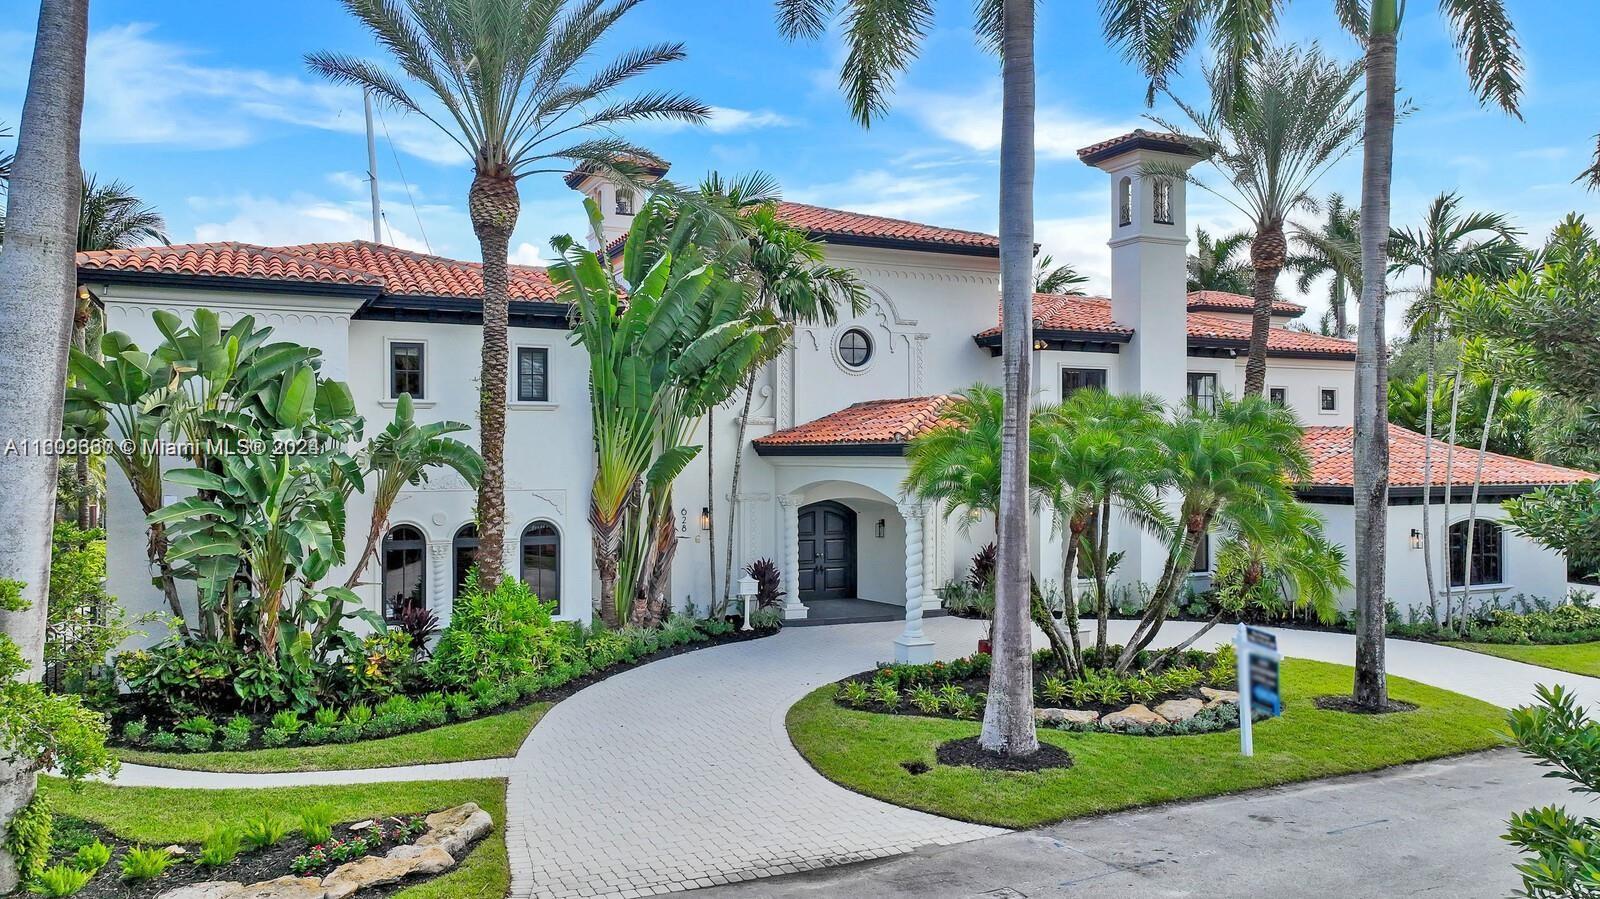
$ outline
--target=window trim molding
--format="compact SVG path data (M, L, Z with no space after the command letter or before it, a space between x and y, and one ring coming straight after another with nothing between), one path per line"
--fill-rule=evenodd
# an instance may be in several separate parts
M1186 371L1185 380L1185 402L1195 408L1199 408L1198 398L1193 391L1193 379L1197 377L1210 377L1212 387L1209 408L1205 409L1208 413L1215 413L1217 403L1221 397L1222 386L1219 372L1202 370L1198 371Z
M1340 391L1337 386L1325 386L1319 385L1317 397L1317 413L1323 415L1339 415L1342 411ZM1334 408L1328 409L1323 407L1322 400L1325 392L1332 392L1334 399Z
M1267 396L1269 403L1273 402L1272 395L1272 391L1282 391L1283 395L1283 401L1279 408L1290 408L1288 396L1288 388L1284 385L1273 385L1269 384L1267 387Z
M398 397L394 392L394 363L393 346L398 345L417 345L421 351L421 364L420 369L422 396L412 396L413 405L424 408L430 407L436 402L431 396L432 378L431 365L432 355L429 338L423 337L404 337L385 335L383 359L385 363L384 374L385 383L381 395L380 405L391 408L398 402Z
M1482 516L1476 516L1474 527L1474 540L1481 532L1480 527L1486 523L1493 525L1498 534L1497 562L1499 567L1499 576L1496 580L1466 585L1470 572L1471 548L1467 546L1463 569L1463 584L1453 584L1452 533L1457 525L1465 526L1470 516L1464 515L1455 521L1447 523L1445 530L1445 543L1446 553L1444 577L1450 589L1460 589L1468 591L1502 592L1515 586L1508 576L1507 528L1503 520ZM1466 536L1463 529L1463 541Z
M1099 389L1109 392L1110 386L1110 369L1106 367L1092 366L1069 363L1062 363L1057 366L1057 376L1056 383L1059 399L1063 401L1069 396L1065 388L1065 377L1068 372L1098 372L1102 382ZM1088 387L1078 388L1079 389L1094 389Z
M527 520L516 532L516 573L518 581L527 582L522 579L523 571L524 543L528 530L534 526L542 523L550 526L555 533L556 591L555 605L558 615L562 607L566 583L566 560L564 556L567 539L564 528L554 517L544 516L536 516ZM540 596L541 601L550 602L548 597Z
M841 325L831 334L830 351L833 359L838 368L848 375L857 376L866 374L875 368L882 354L879 340L871 333L870 326L853 322ZM868 357L860 366L853 366L844 359L840 344L846 334L853 331L861 333L868 343Z
M430 548L430 538L428 530L418 521L407 519L390 521L379 542L376 554L377 573L377 615L387 623L397 623L398 618L391 619L386 615L384 583L385 567L385 545L389 540L390 535L402 528L410 528L420 536L421 568L420 580L422 607L430 610L435 608L431 594Z
M513 342L512 348L508 390L508 408L530 410L555 409L559 405L553 398L554 393L552 383L552 364L553 348L551 344L540 342ZM534 349L543 350L545 354L545 398L541 400L522 400L518 390L520 378L520 356L523 349Z

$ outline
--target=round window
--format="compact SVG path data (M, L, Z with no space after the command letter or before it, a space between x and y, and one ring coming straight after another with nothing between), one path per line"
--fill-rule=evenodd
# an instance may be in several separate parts
M853 328L844 332L839 339L838 348L841 361L846 365L852 368L860 368L866 365L871 358L873 349L871 339L866 332L858 328Z

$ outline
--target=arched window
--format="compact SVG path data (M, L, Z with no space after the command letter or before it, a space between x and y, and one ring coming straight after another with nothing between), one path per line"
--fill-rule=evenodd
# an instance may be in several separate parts
M1173 224L1172 199L1172 184L1171 179L1164 177L1159 177L1154 180L1153 189L1153 222L1161 224Z
M1471 561L1471 585L1503 583L1503 531L1500 525L1492 521L1478 519L1473 526ZM1449 532L1449 574L1451 586L1465 586L1467 582L1464 577L1465 569L1468 521L1464 520L1451 525Z
M417 529L408 525L401 525L390 530L383 540L381 549L382 567L382 597L383 615L387 621L398 621L407 607L426 607L424 558L425 540Z
M462 595L468 574L476 563L476 556L479 543L475 524L469 523L460 528L452 540L454 588L453 596L458 597Z
M560 536L554 525L547 521L535 521L523 531L521 538L521 579L543 600L560 604Z
M1131 177L1124 176L1119 182L1118 191L1119 225L1123 226L1130 225L1133 220L1133 187Z

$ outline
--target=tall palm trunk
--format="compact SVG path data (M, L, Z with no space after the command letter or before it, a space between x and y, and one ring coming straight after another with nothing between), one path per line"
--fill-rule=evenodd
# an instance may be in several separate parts
M1108 578L1109 535L1111 515L1111 500L1106 498L1102 504L1094 532L1095 556L1093 560L1096 595L1097 624L1096 629L1096 658L1103 658L1108 648L1108 626L1110 611L1110 601L1108 593Z
M1431 622L1436 629L1440 624L1438 594L1435 581L1431 537L1431 519L1432 453L1437 355L1437 335L1434 327L1430 324L1427 328L1427 356L1424 437L1423 483L1422 488L1422 542L1426 584Z
M1039 748L1032 713L1028 480L1028 426L1031 385L1035 77L1033 49L1034 0L1004 0L1002 131L1000 157L1000 220L1004 379L1004 414L997 544L998 552L990 686L979 743L987 751L1029 756Z
M730 504L722 599L724 605L730 601L732 582L738 500L742 475L742 463L746 432L757 371L753 369L747 376L743 406L737 425L734 449L734 461L729 493Z
M1330 297L1335 329L1335 337L1344 338L1348 335L1347 291L1345 279L1341 276L1335 273Z
M485 589L492 589L502 578L505 550L505 511L504 467L506 396L508 381L508 310L509 296L508 245L521 208L515 178L479 173L474 179L469 192L469 215L481 249L483 285L483 328L480 385L479 430L483 472L476 509L479 543L476 558L480 582Z
M1471 493L1463 551L1463 586L1461 610L1457 625L1464 635L1469 620L1472 579L1472 552L1478 503L1483 474L1484 462L1499 391L1500 381L1497 376L1492 382L1480 442L1478 457L1476 461L1473 486Z
M1397 0L1375 0L1370 7L1371 33L1367 45L1361 226L1362 292L1358 318L1354 452L1356 659L1353 699L1364 708L1381 709L1388 704L1385 659L1386 548L1389 451L1386 413L1387 351L1384 328L1394 129L1398 17Z
M1245 375L1244 393L1249 396L1261 396L1265 390L1267 363L1266 354L1272 315L1272 305L1276 297L1276 281L1287 260L1287 242L1281 222L1261 224L1250 244L1251 263L1254 270L1252 325Z
M75 479L78 493L75 498L76 525L81 531L90 528L90 474L89 457L86 452L79 452L75 458ZM91 301L86 297L78 297L74 304L72 339L73 347L80 352L88 352L87 336L91 317Z
M1454 592L1448 575L1449 559L1449 531L1451 524L1454 460L1458 433L1459 411L1464 368L1459 358L1453 377L1452 396L1446 453L1444 494L1442 507L1443 523L1442 543L1446 569L1445 588L1444 592L1445 622L1448 627L1454 620Z
M74 293L74 251L80 202L79 135L82 113L88 0L42 0L9 188L5 251L0 252L0 398L0 433L12 439L51 441L60 436ZM0 577L23 582L22 598L30 605L21 611L0 611L0 633L14 642L29 669L20 676L37 678L42 671L57 470L56 459L41 453L0 456L0 521L6 522L6 538L0 542ZM37 776L31 768L0 758L0 832L34 796ZM0 839L0 894L19 886L16 864Z

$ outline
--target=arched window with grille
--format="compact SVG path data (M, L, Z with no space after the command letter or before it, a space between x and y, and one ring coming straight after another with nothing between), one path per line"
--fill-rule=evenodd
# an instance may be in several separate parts
M406 608L426 608L425 538L416 528L408 525L401 525L391 529L383 539L381 548L382 570L382 609L385 620L392 622L399 621Z
M1124 176L1118 183L1119 226L1125 226L1132 224L1133 218L1133 185L1130 177Z
M1494 521L1478 519L1473 526L1471 561L1471 585L1498 584L1504 583L1503 556L1503 528ZM1449 569L1450 585L1454 587L1464 586L1468 583L1465 578L1467 557L1466 548L1468 521L1463 520L1451 525L1449 532Z
M521 538L521 579L544 601L560 604L560 535L551 521L534 521L523 532Z
M454 536L452 543L454 597L460 597L463 593L468 574L476 563L476 556L479 544L475 524L470 523L461 527Z

